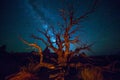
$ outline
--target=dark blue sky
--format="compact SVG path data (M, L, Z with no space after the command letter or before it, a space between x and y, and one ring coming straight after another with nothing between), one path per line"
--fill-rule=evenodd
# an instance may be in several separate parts
M61 2L64 0L33 0L33 2L30 2L35 6L36 6L39 11L39 16L38 14L28 1L29 0L0 0L0 41L0 45L6 44L8 48L8 51L19 51L17 52L29 51L28 46L24 45L18 38L18 35L20 35L25 39L31 42L37 42L36 40L30 38L30 35L33 33L37 35L42 36L35 30L38 28L42 29L43 28L47 25L51 23L52 23L53 26L54 24L61 20L59 16L59 14L58 10L61 8L65 7L68 1L70 2L72 0L65 0L67 1L64 3ZM90 43L95 42L95 46L94 44L93 49L95 55L100 54L104 54L115 53L120 52L120 9L119 0L99 0L96 11L88 16L81 24L83 27L84 33L80 33L81 39L85 42ZM76 8L80 14L84 13L87 9L88 10L93 0L84 0L84 2L81 1L83 0L73 0L72 4L73 3L76 4ZM45 47L43 43L39 42L38 41L39 45L43 47L43 50ZM91 54L93 53L88 53Z

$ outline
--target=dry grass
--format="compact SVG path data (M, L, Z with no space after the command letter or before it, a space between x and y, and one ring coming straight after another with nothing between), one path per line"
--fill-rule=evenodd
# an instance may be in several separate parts
M86 66L88 67L83 68L79 74L78 73L78 77L83 79L84 80L103 80L103 76L100 68L98 67L92 66L88 66L90 67Z
M39 80L39 78L35 75L34 70L34 68L36 64L32 63L31 63L27 66L25 66L21 67L20 71L18 73L14 74L11 75L6 78L8 80Z
M30 72L21 71L16 74L12 76L8 77L8 79L6 80L39 80L39 78L33 74L29 73Z

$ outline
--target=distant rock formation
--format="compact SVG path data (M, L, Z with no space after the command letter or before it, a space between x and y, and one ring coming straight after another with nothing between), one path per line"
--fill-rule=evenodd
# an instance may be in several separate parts
M7 52L6 49L7 48L6 45L2 45L1 47L0 45L0 52L2 53L6 53Z

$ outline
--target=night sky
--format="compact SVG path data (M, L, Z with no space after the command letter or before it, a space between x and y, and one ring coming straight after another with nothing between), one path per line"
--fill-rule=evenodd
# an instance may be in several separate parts
M59 9L66 7L66 4L71 3L72 3L75 5L75 9L76 9L78 13L76 14L80 15L89 9L92 4L93 0L65 0L65 2L63 3L64 0L30 0L30 3L29 0L0 0L0 46L5 44L6 46L7 44L7 49L8 51L21 52L27 51L28 52L32 50L26 45L21 42L18 37L19 35L23 37L26 40L30 42L37 42L44 50L45 46L45 45L38 41L31 38L30 35L33 34L40 36L42 35L38 33L36 29L38 28L40 29L48 27L49 24L55 25L56 27L56 23L61 21L61 19L59 15ZM85 20L79 24L83 26L82 30L85 32L80 32L81 39L83 42L90 43L95 43L93 47L92 48L94 52L94 56L95 55L108 54L120 52L120 9L119 0L99 0L97 7L94 13L90 14ZM89 53L90 55L93 54L93 53Z

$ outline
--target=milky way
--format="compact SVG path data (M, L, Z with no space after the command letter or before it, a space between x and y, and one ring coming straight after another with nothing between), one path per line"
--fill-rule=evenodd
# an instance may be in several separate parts
M1 12L0 19L0 45L6 44L8 47L8 51L16 51L20 52L27 51L31 51L26 49L27 46L22 43L18 38L18 35L22 36L24 39L30 42L37 42L44 50L45 46L45 45L31 38L30 35L33 34L40 36L43 36L39 34L36 29L38 28L41 29L46 27L50 25L51 24L55 26L56 27L57 22L61 22L61 19L59 15L59 10L60 8L64 8L66 6L67 2L72 3L73 3L77 6L75 8L78 12L77 16L78 15L80 15L83 13L87 10L88 10L92 3L92 0L90 1L86 0L82 1L83 0L78 0L71 2L72 0L65 0L64 4L62 1L64 0L60 0L58 3L58 0L36 0L28 2L28 0L1 0L0 4L0 8ZM113 53L120 52L120 39L119 35L120 33L119 29L120 31L119 25L120 27L120 18L119 1L117 0L100 0L94 13L91 14L86 18L79 24L83 27L82 30L84 32L80 32L81 41L88 43L95 43L95 44L92 48L95 53L94 54L96 55ZM51 39L54 40L54 39L55 38ZM91 54L93 53L88 53Z

